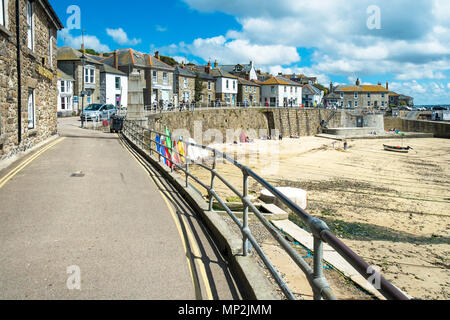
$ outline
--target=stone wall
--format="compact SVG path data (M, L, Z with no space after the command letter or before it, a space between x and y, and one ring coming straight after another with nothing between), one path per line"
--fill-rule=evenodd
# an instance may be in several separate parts
M386 130L392 129L394 128L406 132L414 132L429 133L433 133L436 138L450 138L450 123L418 120L409 120L398 118L389 117L385 117L384 121Z
M57 133L57 92L56 29L39 2L34 2L34 51L27 48L26 1L20 0L20 17L21 66L22 95L18 97L18 71L17 67L15 1L8 1L8 25L0 31L0 159L8 158L19 152L29 149ZM33 129L28 129L28 99L29 89L34 89L35 105L35 125ZM19 145L18 131L19 127L18 120L18 99L21 99L21 130L22 140ZM53 38L53 53L51 60L49 56L49 41L51 34Z
M181 112L165 113L161 115L157 115L150 118L149 125L158 131L162 132L166 126L178 135L194 137L195 140L203 139L202 143L207 144L216 138L212 133L217 132L224 138L233 133L234 137L238 136L242 130L252 139L272 134L279 135L275 132L282 132L284 137L295 136L312 136L318 133L318 128L322 120L327 120L331 114L332 110L306 110L263 108L246 108L240 109L222 108L207 110L197 110L193 112ZM336 116L329 122L335 126L340 126L340 113L337 111Z

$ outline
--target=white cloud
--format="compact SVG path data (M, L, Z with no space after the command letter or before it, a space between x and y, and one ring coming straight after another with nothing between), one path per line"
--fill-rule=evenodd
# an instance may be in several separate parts
M81 48L82 43L83 39L82 35L74 37L70 32L71 31L67 29L63 29L58 32L58 38L63 40L65 46L69 46L75 48ZM107 45L101 44L100 40L96 36L86 35L84 36L84 42L85 48L93 49L98 52L110 52L111 50Z
M169 28L165 27L159 25L156 25L155 28L158 32L164 32L168 30L168 29Z
M113 38L114 41L120 45L136 45L142 42L142 41L143 40L134 38L135 39L129 39L127 33L121 28L115 29L111 29L107 28L106 31L109 36Z

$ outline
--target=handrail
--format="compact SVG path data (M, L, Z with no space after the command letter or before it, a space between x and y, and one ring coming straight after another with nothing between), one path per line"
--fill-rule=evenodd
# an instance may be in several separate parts
M360 257L334 235L323 221L310 215L278 190L248 167L243 165L217 149L189 142L183 141L186 145L208 151L213 154L212 159L212 168L190 158L189 154L183 155L170 146L166 146L162 143L152 139L153 135L171 139L173 142L172 136L143 127L135 121L126 120L124 124L123 134L137 146L141 145L142 151L148 150L151 156L155 152L160 162L162 158L171 164L170 169L179 168L186 176L186 187L189 186L189 177L209 192L209 210L213 211L213 199L216 199L221 206L241 230L243 238L243 255L247 256L250 243L266 265L275 280L288 299L295 299L295 297L256 241L248 227L248 214L250 209L255 215L305 274L314 292L314 299L318 300L325 299L333 300L337 299L330 287L323 273L323 243L327 243L333 248L366 279L379 279L379 285L377 289L385 298L395 300L409 300L406 296L374 269L369 273L370 266ZM314 242L313 268L300 256L278 231L251 202L248 196L248 178L253 179L283 203L309 227L313 234ZM244 207L243 212L243 222L240 221L216 192L214 188L216 177L220 180L234 193L241 199ZM243 191L242 193L216 171L217 159L223 159L231 163L243 172ZM207 185L189 172L189 165L197 165L211 173L211 185ZM173 157L163 155L153 148L151 144L168 147L172 154L177 154L185 159L185 167L174 162ZM145 143L146 139L151 142Z

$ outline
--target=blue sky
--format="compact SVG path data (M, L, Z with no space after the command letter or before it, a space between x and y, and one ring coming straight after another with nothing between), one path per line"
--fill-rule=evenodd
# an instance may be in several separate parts
M158 49L161 54L198 63L217 59L221 64L246 63L251 60L262 70L271 72L300 73L318 77L321 83L328 86L330 81L337 83L352 83L359 77L363 83L390 83L390 89L415 97L416 104L450 104L450 1L444 0L342 0L277 0L196 0L134 1L128 6L122 1L50 0L54 8L64 25L68 26L68 6L75 5L81 9L81 27L86 31L85 42L87 46L101 52L130 47L149 54ZM79 47L81 42L81 30L65 28L59 35L58 44Z

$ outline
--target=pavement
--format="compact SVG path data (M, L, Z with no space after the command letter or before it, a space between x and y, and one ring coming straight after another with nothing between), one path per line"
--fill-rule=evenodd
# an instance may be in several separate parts
M226 262L217 249L207 231L188 204L155 171L147 172L124 146L116 134L80 129L80 123L76 118L59 119L59 131L61 138L54 140L46 150L39 150L18 161L0 172L0 299L95 300L137 299L152 300L194 300L209 299L224 300L241 299L241 295Z

